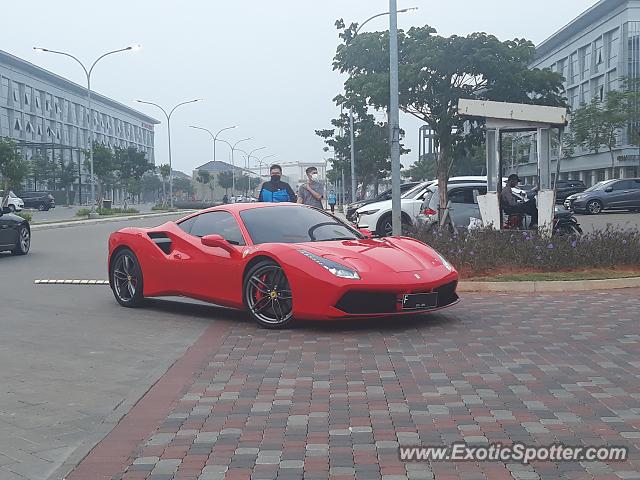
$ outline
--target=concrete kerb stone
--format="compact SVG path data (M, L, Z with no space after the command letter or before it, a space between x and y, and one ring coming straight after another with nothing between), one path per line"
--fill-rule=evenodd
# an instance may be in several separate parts
M59 228L65 228L81 226L94 225L103 223L134 220L149 218L154 218L168 216L182 215L185 216L198 210L180 210L180 211L156 213L145 213L128 216L111 216L102 218L85 220L73 220L42 224L35 223L31 225L31 230L43 230Z
M640 277L631 277L627 278L602 279L594 280L556 281L531 281L509 282L489 282L463 281L459 282L457 292L484 292L507 293L548 293L571 292L618 289L627 288L636 288L640 287Z

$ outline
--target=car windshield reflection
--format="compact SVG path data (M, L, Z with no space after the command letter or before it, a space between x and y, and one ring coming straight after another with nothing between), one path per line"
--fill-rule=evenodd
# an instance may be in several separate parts
M242 211L240 215L254 244L271 243L291 243L314 242L342 240L354 240L364 238L361 234L336 218L317 209L301 206L266 206Z

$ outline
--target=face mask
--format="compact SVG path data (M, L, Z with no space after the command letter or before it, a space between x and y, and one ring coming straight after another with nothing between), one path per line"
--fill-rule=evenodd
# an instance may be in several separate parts
M281 177L281 175L277 174L272 174L271 176L271 180L275 182L279 181Z
M318 173L312 173L311 175L311 179L313 180L317 180L318 176Z

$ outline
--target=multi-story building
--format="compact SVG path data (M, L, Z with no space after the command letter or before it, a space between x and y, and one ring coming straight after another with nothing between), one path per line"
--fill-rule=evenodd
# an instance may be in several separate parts
M89 118L93 116L93 141L111 147L133 147L147 154L147 158L154 162L154 126L158 121L125 105L92 91L92 108L89 114L87 107L87 92L86 88L12 55L0 50L0 137L11 139L19 145L26 159L30 159L35 155L60 158L66 163L71 162L78 166L79 177L72 189L82 195L76 195L76 200L87 201L90 190L89 174L84 167L85 153L89 147ZM26 188L34 188L34 177L27 181Z
M620 89L625 78L640 78L640 0L601 0L539 45L531 68L548 68L562 74L569 106L574 109L596 97L602 100L610 90ZM626 132L620 132L617 148L613 152L613 161L610 153L606 147L595 153L578 147L572 157L561 160L560 179L581 179L588 185L610 178L640 177L640 146L631 144ZM531 184L538 171L533 150L529 162L518 165L518 174Z

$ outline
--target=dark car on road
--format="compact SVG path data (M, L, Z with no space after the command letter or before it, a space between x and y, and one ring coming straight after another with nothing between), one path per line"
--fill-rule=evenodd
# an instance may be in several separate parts
M40 211L47 211L52 208L55 208L55 200L53 196L50 192L44 191L28 191L17 194L24 202L25 208L31 208L36 209Z
M392 191L391 189L388 189L376 196L371 198L355 202L347 205L346 216L347 220L351 221L355 221L355 216L356 210L363 206L373 203L386 200L390 200ZM408 182L401 185L401 194L409 190L419 184L421 182Z
M565 207L578 213L599 214L603 209L621 210L640 211L640 178L632 178L628 179L615 179L603 181L596 184L582 192L568 196L564 203Z
M563 203L566 198L571 195L579 193L586 191L587 187L582 180L558 180L556 183L556 203Z
M4 207L0 209L0 252L9 251L15 255L24 255L28 253L30 247L31 235L29 222L18 215L12 213L8 207Z

